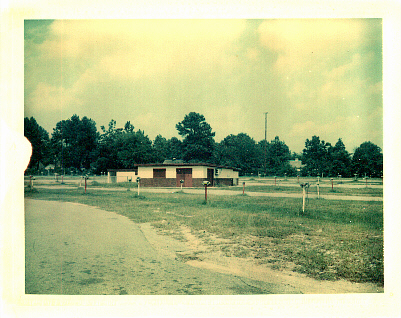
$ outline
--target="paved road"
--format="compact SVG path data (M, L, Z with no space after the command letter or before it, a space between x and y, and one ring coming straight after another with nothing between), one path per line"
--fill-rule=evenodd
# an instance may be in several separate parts
M79 204L25 199L26 263L26 294L100 295L126 294L137 295L162 295L205 294L232 295L239 294L300 293L292 287L268 283L192 267L167 253L163 253L152 246L139 225L118 214ZM184 244L166 237L166 247L170 244L169 251L182 251Z

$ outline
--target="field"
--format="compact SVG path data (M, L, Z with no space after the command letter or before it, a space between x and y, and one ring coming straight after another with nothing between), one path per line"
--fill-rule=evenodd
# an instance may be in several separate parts
M229 257L252 259L256 263L278 271L297 272L321 280L336 280L343 279L353 282L370 282L382 287L384 283L383 256L383 202L310 199L303 215L300 198L253 197L246 195L210 195L206 203L202 194L191 194L174 188L168 193L151 193L143 192L138 196L132 184L126 184L124 191L96 190L92 186L99 186L98 182L93 182L85 195L82 188L40 188L24 193L27 198L75 202L94 206L121 214L138 223L150 223L162 233L186 241L185 228L202 243L219 250ZM247 186L247 191L268 191L297 191L289 186L283 187L261 185ZM351 195L364 195L380 196L383 190L361 188ZM341 188L343 194L350 196L353 189ZM243 189L237 186L236 190Z

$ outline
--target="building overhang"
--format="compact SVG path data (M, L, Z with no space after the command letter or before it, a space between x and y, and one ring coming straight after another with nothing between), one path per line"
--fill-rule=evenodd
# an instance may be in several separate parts
M230 169L234 171L241 171L239 170L241 169L232 167L220 165L205 163L150 163L146 164L135 164L134 167L168 167L172 166L179 167L205 167L223 169Z

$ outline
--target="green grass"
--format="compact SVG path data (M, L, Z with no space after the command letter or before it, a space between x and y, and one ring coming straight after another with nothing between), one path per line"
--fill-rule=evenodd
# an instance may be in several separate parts
M133 191L116 192L89 190L85 195L82 189L62 190L39 189L35 192L26 192L26 197L30 198L74 202L91 205L126 216L135 222L151 222L154 227L180 239L180 225L188 226L194 234L201 234L206 241L209 234L222 238L229 239L237 244L223 244L219 247L225 254L240 257L250 257L275 269L288 269L306 274L317 279L335 280L341 278L356 282L372 282L382 286L384 282L383 269L383 202L377 202L322 200L310 199L304 214L299 215L303 202L297 198L281 198L238 196L210 196L206 204L203 195L194 195L181 192L165 194L145 193L139 196Z
M88 183L91 187L93 187L112 188L126 188L130 189L132 188L136 189L138 185L137 182L127 182L109 183L102 183L95 180Z
M333 195L340 195L363 196L370 196L379 197L383 196L383 188L346 188L342 187L334 186L333 190L329 187L322 187L322 185L319 189L320 195L330 194ZM245 187L245 192L259 192L272 193L276 192L293 193L298 193L302 194L302 190L300 186L291 186L257 185L250 185ZM307 191L311 194L317 194L317 188L314 183ZM233 187L227 188L227 190L238 191L242 190L242 186L240 187Z

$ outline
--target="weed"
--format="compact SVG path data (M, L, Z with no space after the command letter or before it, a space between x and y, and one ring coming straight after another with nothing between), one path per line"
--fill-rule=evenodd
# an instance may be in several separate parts
M145 200L147 199L146 196L139 194L139 195L136 193L135 193L130 197L132 198L140 200Z
M236 257L244 258L249 256L250 252L249 250L242 247L238 247L234 249L233 255Z
M102 282L105 280L98 278L91 278L87 279L83 279L78 283L81 285L97 284Z
M29 193L38 193L38 192L37 188L33 187L32 187L29 185L25 187L24 190L25 196L29 196Z

